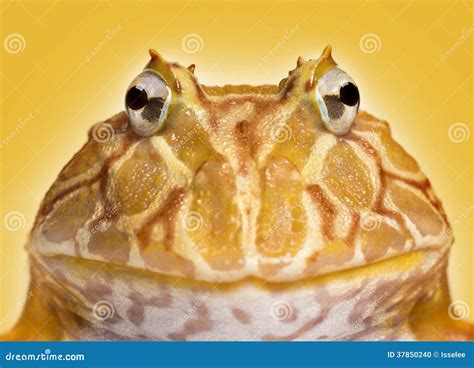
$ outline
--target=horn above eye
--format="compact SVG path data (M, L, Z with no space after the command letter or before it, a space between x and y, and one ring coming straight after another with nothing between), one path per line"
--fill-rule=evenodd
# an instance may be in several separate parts
M127 91L125 100L126 110L130 120L132 127L136 133L142 136L147 136L151 135L160 129L163 125L167 117L172 95L171 90L167 83L159 74L152 70L147 69L138 75L131 83Z
M326 128L333 133L339 135L347 133L354 121L358 111L360 103L360 98L359 91L355 83L347 73L338 68L333 68L321 76L317 83L315 91L315 99L320 112L321 117Z

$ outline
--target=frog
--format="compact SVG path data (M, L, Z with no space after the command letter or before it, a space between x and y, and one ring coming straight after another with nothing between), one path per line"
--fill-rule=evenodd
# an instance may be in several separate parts
M277 341L296 340L473 340L474 326L454 314L447 273L448 256L455 237L442 204L416 160L393 138L389 123L359 109L360 96L356 81L333 60L331 46L326 47L319 58L306 60L299 56L295 68L277 85L236 85L208 86L198 83L194 64L187 67L167 60L151 48L149 61L125 92L125 110L89 129L87 142L67 163L43 199L26 246L29 261L30 284L22 316L2 340L152 340L195 341L254 340Z

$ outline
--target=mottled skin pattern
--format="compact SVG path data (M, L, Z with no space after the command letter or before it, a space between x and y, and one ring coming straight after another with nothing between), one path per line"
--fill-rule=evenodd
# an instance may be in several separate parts
M163 127L148 138L137 135L131 128L127 113L120 113L90 130L88 143L65 166L43 200L27 246L31 267L31 294L20 321L5 339L289 340L416 340L473 339L473 326L448 318L449 292L446 279L448 253L453 240L443 207L415 160L393 139L387 123L361 111L348 132L337 137L325 128L312 95L319 77L336 66L328 46L318 60L298 60L297 66L279 85L206 87L198 83L192 66L187 68L166 61L152 49L148 68L159 72L174 93L169 112ZM103 140L94 136L102 128L109 128L110 138Z

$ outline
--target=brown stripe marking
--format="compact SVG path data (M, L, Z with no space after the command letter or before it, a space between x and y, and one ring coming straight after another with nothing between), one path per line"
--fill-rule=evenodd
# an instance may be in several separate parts
M363 150L374 158L377 164L381 180L385 186L385 178L389 178L400 181L412 187L419 189L427 199L436 209L448 225L449 222L441 202L438 198L433 198L429 195L428 190L431 189L431 183L427 178L422 181L418 181L403 177L397 174L384 169L380 158L375 148L365 139L350 132L344 137L353 141L360 146Z
M291 333L286 335L281 335L267 334L262 337L263 340L276 341L289 341L297 339L323 322L327 317L331 309L339 302L352 299L365 288L366 283L363 283L356 288L344 293L341 295L336 295L332 296L324 287L315 290L316 302L321 305L321 309L316 317L311 319Z
M81 188L86 186L90 186L99 181L101 176L100 172L91 178L82 181L75 184L70 187L59 193L50 201L44 205L41 209L39 213L44 220L47 215L53 210L55 204L60 200L69 194ZM39 220L39 216L37 216L35 223L35 228Z
M352 212L352 217L350 229L347 237L345 241L348 245L352 247L354 244L355 237L359 228L360 214L359 212L354 212L353 214Z
M428 191L432 188L429 179L426 179L420 182L415 180L402 177L400 175L384 170L385 175L390 178L396 180L403 182L409 186L414 187L420 190L430 203L437 211L440 214L447 224L449 224L447 217L441 202L438 198L431 196Z
M210 314L206 305L205 304L195 305L195 311L197 314L195 318L186 321L184 325L179 332L170 333L166 337L171 340L187 340L188 337L194 335L204 332L213 330L213 324L210 318Z
M182 90L182 86L179 80L177 78L175 81L175 90L178 95L181 94Z
M135 140L127 139L125 143L124 147L121 152L107 159L101 169L100 174L102 175L103 179L100 184L101 199L102 197L105 209L110 203L108 202L107 193L108 172L113 163L123 156L127 151L130 146Z
M377 194L375 202L372 209L375 212L384 215L393 219L397 222L403 232L409 239L413 239L411 233L408 229L403 216L399 213L393 210L388 209L384 206L383 201L385 196L386 188L386 182L387 176L385 171L383 168L381 160L376 150L368 141L361 137L355 136L350 131L345 137L346 139L351 140L357 144L368 154L375 160L380 180L380 188Z
M393 179L401 181L409 185L417 188L424 192L429 188L431 187L431 185L428 179L426 179L420 182L415 180L402 177L400 175L384 170L383 170L386 176Z
M191 80L195 88L196 95L198 99L202 102L208 102L207 96L199 83L196 78L191 78Z
M159 308L169 307L172 301L171 295L167 293L163 295L149 297L145 297L142 293L136 291L132 291L129 295L129 299L131 302L131 304L127 311L127 316L130 321L137 326L140 326L143 322L145 318L145 306L149 306Z
M217 104L208 100L201 101L205 106L208 112L208 119L209 127L211 132L216 132L219 126L218 119L216 115L217 105ZM208 132L208 135L210 135L210 132Z
M42 208L40 212L41 216L45 217L51 212L54 207L55 203L63 198L67 195L83 187L92 185L97 181L101 180L100 186L101 192L104 190L103 186L108 174L108 170L113 163L125 154L130 146L134 141L134 139L126 138L121 151L114 155L104 160L104 163L99 172L94 176L88 179L79 182L59 193Z
M294 74L290 74L288 78L286 78L286 79L283 86L284 89L281 92L281 100L284 101L289 97L289 94L290 92L294 87L296 83L296 75Z
M289 341L294 340L300 337L304 334L310 331L318 325L322 323L327 317L331 308L325 305L317 317L307 322L302 326L292 333L287 335L276 335L270 334L262 336L262 340L269 341Z
M322 219L321 230L323 234L327 239L331 240L334 238L333 229L336 216L337 212L336 208L330 201L326 196L322 188L317 184L307 186L307 191L308 191L312 199L317 205L320 210L321 218Z
M248 314L248 313L243 310L239 308L234 307L233 309L232 307L232 313L239 322L243 324L248 324L251 322L251 318Z
M112 203L110 199L107 195L107 191L109 179L108 172L109 168L114 162L110 162L107 168L105 164L101 170L101 174L103 175L103 179L100 184L100 190L101 196L100 196L102 207L102 213L96 220L92 221L89 227L92 228L104 221L114 221L120 214L120 210L109 210L116 208L120 209L122 203ZM153 147L151 142L148 138L147 140L141 142L136 146L143 144L148 151L150 155L150 158L156 162L160 162L162 159ZM114 161L120 157L112 158ZM125 151L126 152L128 148L126 148ZM131 157L133 158L133 154Z
M165 250L170 251L174 242L175 228L175 221L176 217L185 195L185 188L174 188L161 206L158 211L149 218L138 233L137 235L141 249L146 249L150 243L150 238L153 227L157 222L161 221L164 223L165 231L165 242L164 244Z
M236 143L237 152L240 158L239 161L239 174L246 176L248 173L249 168L248 166L249 156L251 151L250 142L250 131L249 127L250 123L246 120L242 120L236 124L234 132L235 139Z
M157 269L162 273L174 273L191 278L194 278L194 265L190 260L175 252L173 248L175 237L176 218L185 196L185 188L174 188L159 208L145 223L141 229L137 233L138 246L142 260L146 263L147 266L153 269ZM155 227L158 223L162 226L164 239L155 241L151 237Z
M113 221L119 215L120 211L108 211L108 209L116 207L112 205L107 197L107 186L109 178L109 170L112 165L126 153L132 144L137 141L136 137L130 137L125 140L125 142L121 151L105 160L104 164L101 168L98 175L100 180L100 187L99 185L100 196L99 198L102 205L102 209L103 213L96 220L92 221L89 227L93 228L97 225L102 221Z

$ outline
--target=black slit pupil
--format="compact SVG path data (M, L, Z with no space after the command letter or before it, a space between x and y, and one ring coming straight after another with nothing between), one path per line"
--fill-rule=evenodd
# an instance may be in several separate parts
M350 82L340 88L340 101L344 103L345 105L354 106L358 103L360 98L358 89L354 84Z
M137 87L133 87L127 92L126 99L126 104L130 109L135 110L141 109L143 107L148 103L148 97L146 91Z

